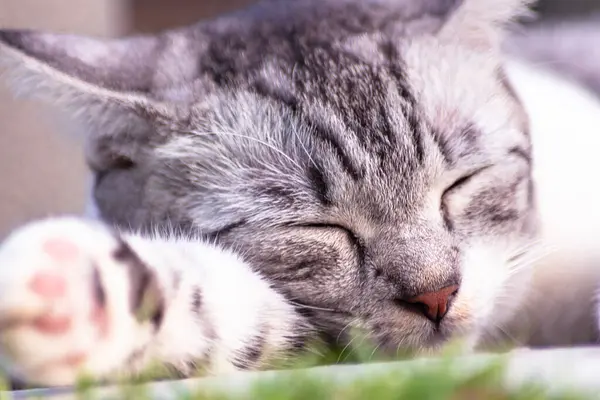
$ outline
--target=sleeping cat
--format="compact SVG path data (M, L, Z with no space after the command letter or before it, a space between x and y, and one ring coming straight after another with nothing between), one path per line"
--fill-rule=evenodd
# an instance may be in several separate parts
M518 0L267 0L245 10L157 35L108 40L26 31L0 30L0 56L17 91L53 102L80 123L88 163L94 176L88 217L57 217L27 225L10 235L0 249L0 331L3 368L26 382L48 385L70 384L84 371L100 379L138 371L156 360L188 376L200 366L211 373L267 368L272 362L294 357L317 337L334 344L348 344L353 329L366 335L385 351L433 351L452 338L462 338L475 350L509 339L520 345L557 345L597 341L595 294L600 278L593 266L595 237L600 217L594 214L599 197L581 174L597 169L595 127L600 125L600 104L590 93L550 73L504 56L501 48L508 23L527 12L526 2Z

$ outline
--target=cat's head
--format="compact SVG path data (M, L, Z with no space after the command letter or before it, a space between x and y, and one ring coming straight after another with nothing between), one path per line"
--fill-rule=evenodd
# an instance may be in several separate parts
M81 121L88 162L95 175L94 199L103 218L118 225L137 227L173 225L186 231L195 230L235 250L270 279L320 325L334 336L350 324L368 330L384 347L428 348L459 332L476 337L508 316L514 309L525 281L527 252L535 232L535 212L527 118L504 75L499 48L504 26L525 9L522 0L305 0L264 2L252 8L201 24L152 36L107 40L22 31L0 31L0 54L20 89L54 102Z

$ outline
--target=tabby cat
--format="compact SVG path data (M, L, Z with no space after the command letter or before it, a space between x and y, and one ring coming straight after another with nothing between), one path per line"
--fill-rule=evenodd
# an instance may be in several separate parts
M13 232L0 248L0 327L2 366L13 376L38 385L72 384L82 371L107 380L121 373L136 373L157 360L187 376L200 367L213 374L264 368L297 355L316 339L335 345L347 345L353 332L360 332L391 355L399 349L432 352L453 338L462 338L469 349L485 348L506 341L529 346L593 343L599 339L594 292L600 281L594 244L600 225L593 175L598 167L600 104L588 91L532 64L509 57L503 48L510 22L527 14L528 4L522 0L265 0L247 9L161 34L111 40L20 30L0 30L0 59L17 92L52 102L79 124L93 181L89 213L84 217L58 217L32 223Z

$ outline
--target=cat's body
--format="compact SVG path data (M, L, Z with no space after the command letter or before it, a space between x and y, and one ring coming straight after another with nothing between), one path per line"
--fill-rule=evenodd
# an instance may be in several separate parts
M0 317L6 367L26 380L48 384L70 383L80 367L97 376L136 371L155 358L187 375L199 365L215 372L268 367L270 361L294 356L317 336L346 345L354 327L386 351L435 349L452 337L464 337L473 346L495 345L507 336L523 344L594 343L598 338L595 293L600 278L594 263L593 233L600 229L600 217L589 213L600 190L590 192L589 179L572 179L595 169L594 158L581 157L581 145L593 153L594 129L600 121L600 103L584 90L513 60L506 63L500 49L502 25L523 11L523 1L310 0L285 2L274 0L212 22L161 35L114 43L22 32L0 31L0 53L24 88L59 101L85 122L88 161L95 174L92 209L107 223L141 232L114 234L103 225L80 219L60 219L37 223L16 232L0 250ZM555 156L572 157L571 173L560 176L554 167ZM572 113L556 112L552 99L561 97L577 106ZM572 252L593 258L573 260Z
M526 109L530 118L535 165L533 174L537 187L538 205L543 240L550 252L535 263L536 274L530 289L530 294L522 305L521 311L510 325L511 336L521 337L524 343L534 346L551 346L598 343L598 328L594 317L597 307L595 292L600 275L600 249L596 242L600 229L600 213L595 206L600 199L600 187L594 184L595 171L600 171L600 161L593 153L600 140L595 133L600 122L600 102L597 95L574 82L538 65L512 61L507 64L508 74Z

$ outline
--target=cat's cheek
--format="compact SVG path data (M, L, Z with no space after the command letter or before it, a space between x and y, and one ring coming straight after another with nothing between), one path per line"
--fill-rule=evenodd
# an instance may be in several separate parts
M466 313L469 309L476 328L487 329L491 324L498 325L509 319L517 308L519 303L518 296L514 296L513 291L521 292L518 274L513 274L507 264L506 260L510 253L510 249L516 246L505 243L490 241L470 244L463 254L462 273L462 284L456 302L456 313ZM461 312L461 303L463 308Z
M450 337L456 339L464 339L464 337L470 338L473 334L476 328L476 320L474 311L472 307L473 301L469 296L463 294L456 297L452 304L450 311L444 320L443 327L446 331L444 333Z

